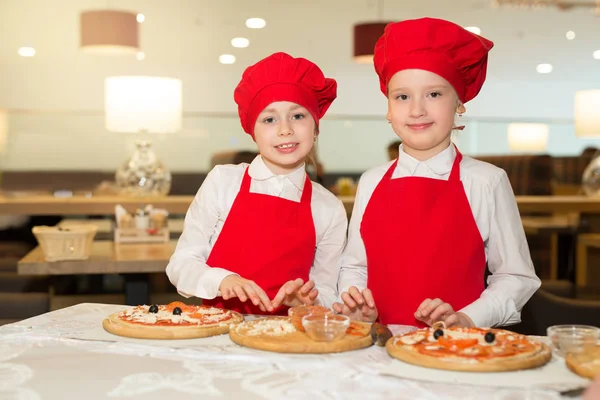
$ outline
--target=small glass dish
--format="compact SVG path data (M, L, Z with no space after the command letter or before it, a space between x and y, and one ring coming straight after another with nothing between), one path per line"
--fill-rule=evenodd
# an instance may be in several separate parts
M288 315L292 323L298 331L304 332L304 328L302 324L302 318L307 315L318 315L333 314L333 310L322 306L312 306L303 305L299 306L296 306L288 309Z
M311 315L307 315L302 318L302 323L307 336L314 341L329 342L343 338L350 324L350 319L348 316L332 314L315 314Z
M557 354L564 357L567 353L580 353L586 351L595 347L600 339L600 328L592 326L580 325L555 325L547 328L547 333Z

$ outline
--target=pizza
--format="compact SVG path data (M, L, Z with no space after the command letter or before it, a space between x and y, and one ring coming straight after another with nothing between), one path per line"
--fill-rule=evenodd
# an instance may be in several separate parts
M533 368L546 364L552 357L551 349L544 343L531 339L524 335L501 329L479 328L461 328L457 327L447 328L440 325L410 332L390 338L386 344L386 348L390 356L405 362L425 367L448 370L480 372L494 372L509 371Z
M596 346L595 348L577 353L568 353L565 358L566 364L569 369L578 375L591 379L594 379L600 375L600 346Z
M228 333L231 325L238 324L244 320L243 316L236 312L214 307L202 305L187 305L181 302L173 302L167 305L143 305L126 309L108 316L103 322L103 328L107 331L117 335L134 338L149 339L182 339L207 337Z
M370 324L356 321L352 321L346 330L345 334L341 339L329 342L312 340L305 332L297 329L291 317L268 317L250 321L246 321L237 325L230 330L229 335L233 342L246 347L262 350L283 353L309 353L313 354L343 352L367 347L373 344L370 334Z

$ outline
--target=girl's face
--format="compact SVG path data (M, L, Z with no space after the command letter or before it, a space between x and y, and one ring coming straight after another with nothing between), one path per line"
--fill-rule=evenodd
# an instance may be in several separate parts
M291 173L303 164L307 156L313 147L316 136L316 124L311 114L303 107L295 103L282 101L271 103L259 114L254 127L254 138L258 146L261 155L265 163L274 174L283 175Z
M402 140L406 153L419 160L429 159L447 148L450 144L455 114L460 104L457 94L451 85L442 77L429 71L417 69L410 69L400 71L393 75L388 85L388 109L387 118L391 122L393 130Z

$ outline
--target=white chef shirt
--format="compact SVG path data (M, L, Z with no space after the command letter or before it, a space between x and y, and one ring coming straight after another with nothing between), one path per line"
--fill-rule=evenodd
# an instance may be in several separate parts
M477 300L459 311L469 316L477 326L486 327L515 324L520 322L520 310L542 283L535 273L517 205L512 189L505 171L488 163L464 156L460 165L460 178L484 244L489 269L492 274L488 278L488 286ZM360 180L349 227L348 242L341 259L342 263L338 287L340 294L355 285L360 291L366 287L367 277L367 261L365 248L360 232L360 227L365 209L373 192L394 161L376 167L364 173ZM454 144L427 161L419 161L405 153L402 144L399 149L399 159L391 179L413 176L444 180L448 180L456 154Z
M206 299L212 299L220 295L218 288L224 278L234 272L219 268L213 268L205 264L219 236L234 201L238 194L246 167L251 178L250 192L270 195L298 202L301 198L306 176L304 165L287 175L275 175L267 167L261 157L257 156L251 164L227 165L216 166L207 176L190 207L185 218L184 229L173 255L166 269L166 273L181 295L185 297L195 296ZM339 274L339 260L346 241L347 217L342 202L318 183L312 182L311 208L316 234L316 245L314 261L310 271L310 278L314 281L319 292L317 303L330 307L337 297L337 282ZM248 234L257 234L260 232L248 232Z

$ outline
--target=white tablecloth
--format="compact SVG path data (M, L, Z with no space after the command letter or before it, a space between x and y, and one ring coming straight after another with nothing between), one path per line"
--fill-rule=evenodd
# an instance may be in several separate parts
M174 341L151 341L122 338L109 334L102 329L101 322L104 317L126 306L92 304L81 304L13 324L0 327L0 399L23 400L48 399L95 399L116 398L158 400L173 398L178 400L193 399L351 399L479 399L502 400L533 399L546 400L579 397L562 395L555 391L530 388L514 389L448 384L406 379L384 375L379 373L393 363L400 363L388 356L384 348L372 346L366 349L344 353L323 355L294 355L270 353L241 347L230 341L227 334L211 338Z

